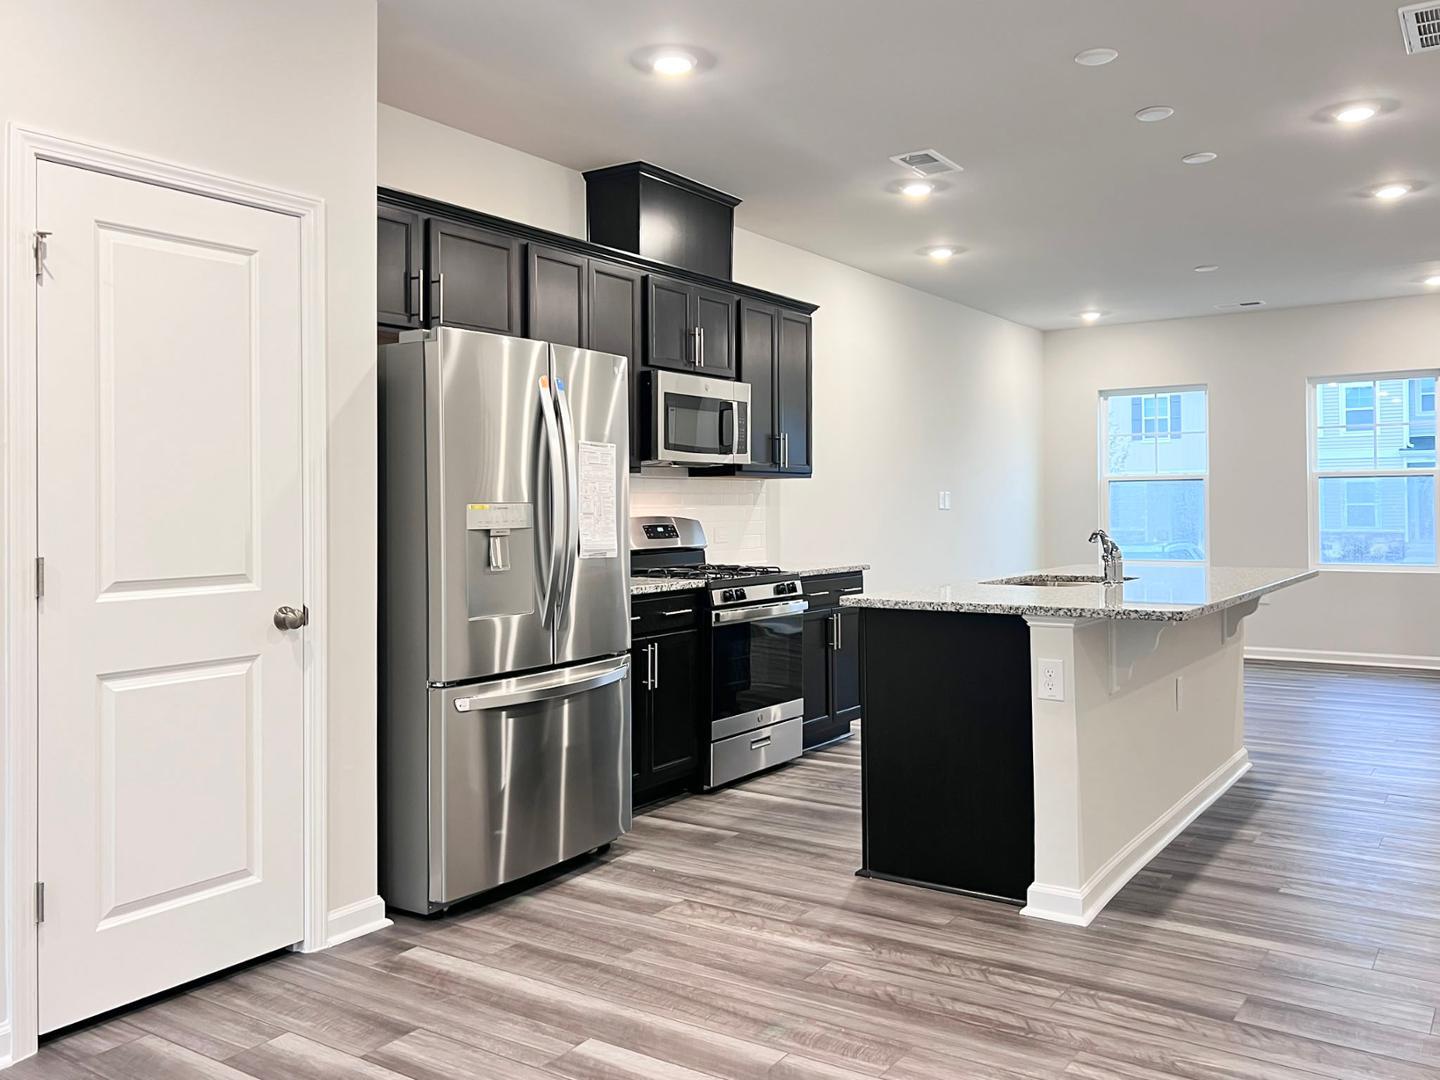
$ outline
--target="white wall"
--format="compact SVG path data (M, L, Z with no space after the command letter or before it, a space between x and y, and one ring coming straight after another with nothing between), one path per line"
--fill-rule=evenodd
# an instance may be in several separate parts
M1096 397L1101 390L1157 385L1204 384L1209 387L1211 560L1218 565L1308 566L1306 386L1308 377L1436 367L1440 337L1440 295L1051 332L1045 335L1045 561L1060 564L1094 559L1086 537L1098 518ZM1440 574L1322 571L1319 579L1279 593L1249 621L1247 646L1283 656L1296 653L1338 660L1371 657L1422 657L1440 665Z
M330 475L329 688L330 718L330 906L336 908L375 894L375 667L374 660L376 499L374 362L376 11L374 0L246 0L127 0L48 0L5 3L0 42L0 120L325 199L325 236Z
M634 509L690 514L705 522L715 558L776 561L793 567L870 561L875 582L900 584L979 576L1032 566L1038 558L1040 455L1034 422L1040 399L1041 334L740 229L735 235L735 280L819 304L814 333L815 475L810 479L760 482L639 477L631 483ZM584 181L578 172L381 104L379 112L379 183L573 235L585 236ZM942 487L954 492L954 511L939 512L935 500Z

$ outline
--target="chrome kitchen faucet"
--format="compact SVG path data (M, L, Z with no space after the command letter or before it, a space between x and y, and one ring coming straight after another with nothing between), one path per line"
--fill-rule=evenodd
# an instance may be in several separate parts
M1099 542L1101 546L1101 558L1104 584L1109 585L1120 584L1124 581L1123 554L1120 548L1103 529L1096 529L1089 537L1089 543Z

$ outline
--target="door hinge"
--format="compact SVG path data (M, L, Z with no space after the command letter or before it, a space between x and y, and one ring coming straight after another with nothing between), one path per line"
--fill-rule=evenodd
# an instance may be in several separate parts
M52 234L51 232L37 230L34 235L33 251L35 264L35 272L37 280L43 280L43 275L47 249L47 240Z
M35 595L37 600L43 599L45 592L45 561L44 557L37 557L35 561Z
M45 884L42 880L35 883L35 920L36 924L42 924L45 920Z

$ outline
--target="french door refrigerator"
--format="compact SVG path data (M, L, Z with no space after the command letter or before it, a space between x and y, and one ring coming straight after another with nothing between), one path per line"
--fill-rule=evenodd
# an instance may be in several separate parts
M425 914L604 845L630 828L629 554L622 544L628 517L628 361L624 357L542 342L449 328L410 332L380 350L379 732L381 893L389 905Z

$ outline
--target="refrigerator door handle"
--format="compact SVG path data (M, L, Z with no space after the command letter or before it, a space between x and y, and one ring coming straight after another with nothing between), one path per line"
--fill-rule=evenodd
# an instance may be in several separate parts
M486 711L579 694L623 680L630 675L630 659L628 654L568 669L502 680L481 692L453 700L456 712Z
M538 382L538 392L546 436L549 471L549 490L550 508L548 561L545 570L541 606L542 624L550 627L552 610L557 606L560 546L563 542L563 517L564 513L561 441L548 376L541 376Z
M562 587L558 592L556 626L560 624L572 601L579 547L578 470L578 446L575 435L574 423L564 380L557 378L555 382L561 433L564 445L566 493L566 522L565 545L561 567Z

